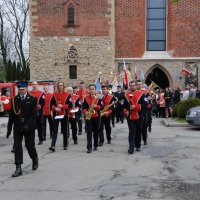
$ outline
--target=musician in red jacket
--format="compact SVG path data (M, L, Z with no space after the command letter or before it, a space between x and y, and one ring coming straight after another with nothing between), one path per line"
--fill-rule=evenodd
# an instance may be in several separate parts
M77 91L77 94L79 97L81 104L83 104L84 98L85 96L89 94L89 92L85 87L85 83L82 81L81 83L80 81L79 88ZM78 119L79 134L80 136L82 133L82 113ZM86 131L86 126L85 128L85 133Z
M66 150L68 149L68 127L67 129L68 121L67 110L69 106L70 102L70 100L69 102L70 97L69 93L64 91L65 85L64 87L64 83L60 81L57 85L57 92L56 90L53 94L53 97L51 103L51 105L53 113L53 132L51 146L49 149L50 151L55 152L55 147L57 139L58 130L59 122L61 122L61 128L63 132L63 149Z
M128 152L129 154L133 154L134 152L135 143L136 131L136 125L139 119L139 113L138 113L141 109L141 99L142 93L136 93L136 85L135 81L132 81L129 83L130 91L125 94L124 107L124 113L127 118L127 120L129 131L129 147Z
M71 87L67 87L67 93L68 91L71 97L69 100L72 104L72 107L68 108L68 116L69 122L71 126L72 132L72 136L74 143L74 144L78 144L77 131L77 126L78 112L81 108L81 104L80 101L79 96L73 93L73 88Z
M99 139L99 146L103 146L104 140L104 125L105 127L107 140L108 144L111 144L111 115L113 111L114 107L114 105L113 103L115 100L113 96L109 94L108 86L107 85L103 85L101 86L102 90L102 94L103 94L102 100L103 110L101 112L101 120L100 124ZM111 105L113 106L110 106Z
M101 100L96 96L95 97L96 92L96 88L95 84L90 84L89 87L89 92L90 94L85 96L84 101L82 107L83 112L86 118L87 134L87 149L88 149L87 153L91 153L92 152L92 134L93 132L94 144L94 148L93 150L96 151L98 146L98 135L99 131L100 115L99 113L101 108L102 108Z
M50 104L53 97L53 94L49 92L49 86L47 85L44 86L44 90L45 102L43 112L43 126L44 142L46 139L46 124L47 120L48 120L50 131L50 138L52 138L52 134L53 130L52 123L51 108L51 105Z
M43 126L42 122L43 116L43 107L45 102L44 98L44 94L43 91L39 90L38 89L38 85L37 81L33 81L32 86L33 84L33 90L28 93L37 98L37 107L38 113L37 117L36 122L38 133L39 141L38 145L41 145L42 144L44 139L43 130Z

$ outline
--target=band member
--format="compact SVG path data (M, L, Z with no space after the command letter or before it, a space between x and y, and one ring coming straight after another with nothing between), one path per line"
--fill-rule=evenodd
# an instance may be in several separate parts
M136 92L140 97L141 110L139 112L139 120L137 121L136 128L136 142L135 147L136 145L136 151L140 151L141 145L141 135L143 138L144 143L146 146L147 142L147 130L146 111L148 103L148 97L147 99L146 95L148 91L143 89L142 88L142 82L139 80L136 81L137 90Z
M11 134L13 122L14 124L14 147L16 171L12 174L12 177L17 177L22 175L21 163L22 165L23 163L23 153L22 144L23 136L25 140L25 144L29 155L32 160L32 170L36 170L38 167L38 155L35 146L35 130L36 126L37 110L37 98L32 96L27 93L27 90L28 84L24 82L20 82L19 84L18 82L18 95L17 95L13 98L9 116L8 124L7 129L7 133L6 137L8 138Z
M74 143L74 144L78 144L77 131L77 126L78 112L81 108L81 104L80 101L79 96L73 93L73 88L71 87L67 87L67 91L71 96L70 101L72 104L72 108L68 108L68 116L69 122L71 126L72 132L72 136Z
M124 114L127 118L127 120L129 131L129 139L128 137L129 143L129 147L128 152L129 154L133 154L134 152L134 148L136 145L136 149L137 148L135 140L136 138L137 133L136 132L136 128L138 123L139 117L139 113L138 113L141 109L141 99L142 93L137 93L136 90L136 84L134 81L130 81L129 85L130 89L130 91L125 94L124 109Z
M85 84L82 80L82 82L80 82L79 89L78 88L77 93L79 97L81 104L83 104L84 98L85 96L89 94L89 91L85 88ZM80 136L82 133L82 118L81 116L78 120L79 134ZM86 132L86 128L85 126L85 130Z
M52 138L52 134L53 130L51 111L51 107L50 102L51 104L51 99L53 98L53 94L49 92L49 86L47 85L44 86L44 90L45 102L43 112L43 128L44 140L46 140L46 126L47 120L48 120L50 131L50 138Z
M86 95L82 106L83 112L86 118L87 134L87 149L88 149L87 153L91 153L92 151L92 134L93 132L94 144L94 151L96 151L98 146L98 136L100 120L99 112L102 107L101 102L102 101L95 96L96 92L96 88L95 84L90 84L89 87L89 95Z
M105 85L103 85L101 86L102 90L102 95L103 93L102 101L103 109L104 110L100 111L101 115L100 129L99 136L99 146L103 146L104 140L104 125L105 127L107 140L108 144L111 144L111 116L113 109L114 104L118 102L116 101L115 103L115 100L112 95L109 94L108 87Z
M70 96L69 93L64 91L65 85L64 87L64 83L60 81L57 85L57 92L56 90L53 94L53 97L51 103L53 114L53 132L51 146L49 149L50 151L55 152L55 147L57 139L59 122L61 122L61 127L63 135L63 149L66 150L68 149L68 117L66 111L68 108L70 103L69 98L70 100Z
M44 139L42 123L43 121L43 107L45 102L44 99L44 93L42 91L38 90L38 85L37 81L33 81L32 86L33 84L33 90L29 92L31 95L36 97L37 99L37 107L38 113L37 117L36 122L38 133L39 141L38 145L41 145L42 144Z
M114 93L114 96L118 99L118 103L116 105L116 122L117 124L120 120L122 124L124 120L123 110L124 102L124 93L122 93L121 88L121 86L117 86L117 92Z

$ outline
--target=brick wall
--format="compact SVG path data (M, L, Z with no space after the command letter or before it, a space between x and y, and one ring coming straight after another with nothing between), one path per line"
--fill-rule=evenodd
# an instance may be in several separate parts
M116 56L117 58L128 57L140 57L144 54L145 46L145 1L143 0L116 0L115 17L116 15Z
M198 0L181 0L181 2L177 4L173 4L171 3L169 4L168 17L168 50L172 51L172 55L175 57L199 57L200 55L200 1Z
M109 23L110 19L109 12L110 6L107 2L107 0L86 0L82 1L74 0L59 0L61 1L53 0L37 0L37 11L30 14L33 16L37 15L38 19L33 22L37 22L37 28L38 30L34 32L35 36L45 37L58 36L58 37L63 36L86 36L84 35L91 36L105 36L109 35ZM67 10L69 3L73 3L75 8L75 25L73 34L69 34L67 24Z

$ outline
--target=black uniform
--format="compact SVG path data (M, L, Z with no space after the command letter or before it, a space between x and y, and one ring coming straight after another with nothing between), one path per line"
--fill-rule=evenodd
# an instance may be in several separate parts
M125 97L123 92L115 92L114 95L118 100L118 101L115 107L116 121L117 124L120 120L122 124L124 120L123 110L124 106L124 99Z
M7 136L8 134L8 137L11 132L12 128L12 124L14 123L14 138L15 160L15 164L22 164L23 162L23 152L22 145L23 135L25 139L25 144L29 154L30 158L34 161L38 160L38 157L37 152L35 146L35 130L36 126L37 110L37 98L32 96L27 93L25 98L24 99L19 95L15 96L13 101L14 101L11 107L7 129L8 131Z

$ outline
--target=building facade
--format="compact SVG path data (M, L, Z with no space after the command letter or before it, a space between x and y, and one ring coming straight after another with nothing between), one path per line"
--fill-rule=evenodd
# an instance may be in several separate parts
M182 0L178 3L173 3L167 0L30 0L30 24L31 28L30 51L30 61L31 79L54 80L60 79L64 80L68 83L76 84L82 80L88 83L94 82L101 71L104 82L110 80L113 72L117 75L122 69L125 62L133 80L136 72L138 78L144 74L145 80L149 84L152 80L163 88L167 86L183 86L185 82L185 76L180 72L184 66L193 70L194 81L199 87L200 74L198 64L200 60L200 4L199 0Z

